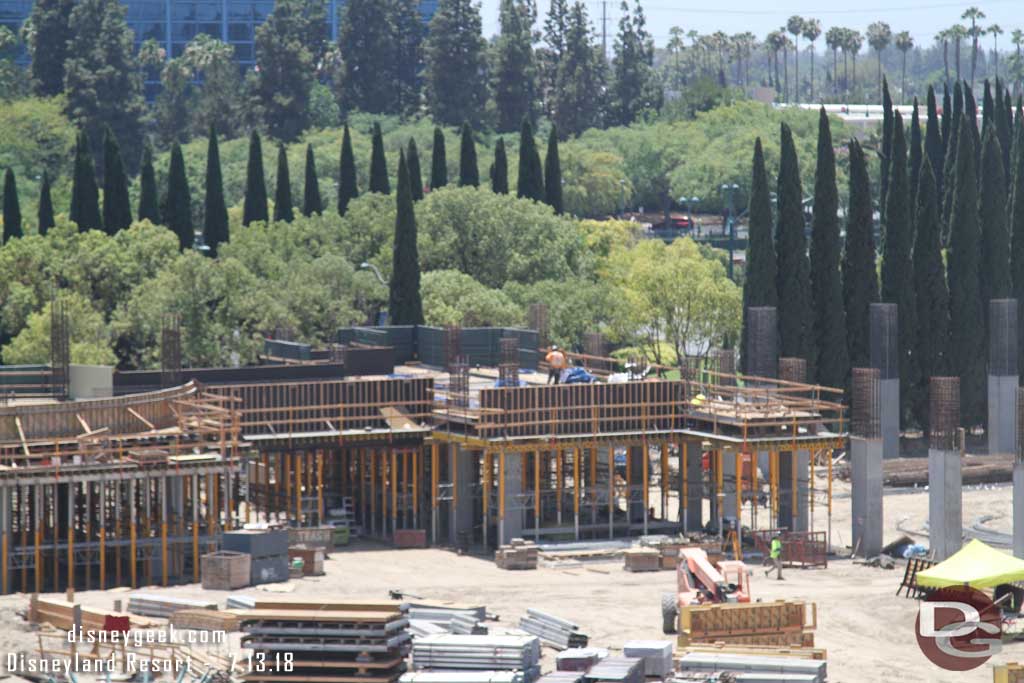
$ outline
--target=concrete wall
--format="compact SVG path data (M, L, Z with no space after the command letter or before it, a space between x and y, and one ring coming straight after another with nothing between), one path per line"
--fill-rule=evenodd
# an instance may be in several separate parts
M113 383L113 367L109 366L71 364L69 368L69 398L74 400L96 398L107 398L114 396Z

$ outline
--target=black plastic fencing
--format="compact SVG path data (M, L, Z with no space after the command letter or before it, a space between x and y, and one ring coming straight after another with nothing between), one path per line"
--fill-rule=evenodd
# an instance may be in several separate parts
M399 364L415 359L426 365L444 368L448 364L447 341L447 329L443 327L423 326L384 326L380 327L352 327L339 329L336 340L342 344L356 344L394 347L395 362ZM466 327L458 329L458 355L464 357L468 365L496 367L502 363L501 338L514 338L518 340L519 365L525 369L535 369L539 361L539 336L536 330L517 328Z

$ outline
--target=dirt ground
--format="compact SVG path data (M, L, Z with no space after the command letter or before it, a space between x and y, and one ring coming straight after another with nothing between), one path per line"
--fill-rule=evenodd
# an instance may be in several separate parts
M501 571L491 561L441 550L393 550L365 543L333 554L325 564L327 576L291 582L293 596L386 598L388 589L399 589L431 598L479 603L500 616L499 626L513 626L529 607L537 607L579 623L596 646L618 649L629 639L661 639L659 596L673 587L673 572L635 573L623 572L621 561L596 563L570 569L543 568L525 572ZM903 571L863 567L841 558L824 570L787 570L784 581L767 580L759 568L754 569L752 589L756 599L803 599L817 603L818 626L815 644L828 650L829 681L844 683L887 681L941 683L978 683L992 681L991 663L1024 660L1024 642L1007 645L1002 653L971 673L954 674L937 669L921 655L913 636L917 602L894 595ZM887 541L899 537L898 523L908 529L921 529L927 516L927 492L888 492L884 499ZM964 491L964 525L981 515L993 515L989 527L1009 531L1010 489L1005 486ZM15 613L27 604L25 596L0 597L0 652L32 651L37 641ZM848 487L837 483L832 516L833 546L841 547L848 543L850 528ZM196 585L144 590L217 600L223 606L227 592L204 591ZM78 593L79 601L110 609L114 599L128 597L125 591ZM816 509L815 526L822 530L828 526L824 509ZM545 671L553 668L553 652L545 649ZM251 587L238 593L255 593Z

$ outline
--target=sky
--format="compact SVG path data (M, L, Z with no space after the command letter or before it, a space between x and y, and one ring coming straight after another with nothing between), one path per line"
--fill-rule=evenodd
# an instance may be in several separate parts
M976 0L972 2L958 2L950 0L889 0L888 4L882 0L835 0L825 3L808 0L723 0L721 4L701 2L697 0L641 0L649 28L659 48L667 42L669 29L674 26L705 33L723 30L730 35L750 30L761 39L770 31L780 27L793 14L820 19L824 30L836 25L854 28L864 33L868 24L880 20L889 23L894 33L904 30L911 32L917 45L931 44L937 32L958 22L963 10L972 5L978 6L987 16L982 25L999 24L1005 33L999 37L1000 51L1011 48L1010 33L1015 28L1024 28L1024 0ZM606 5L608 42L611 46L619 17L620 0L584 0L596 30L600 36L602 7ZM485 35L489 36L497 32L499 0L481 0ZM541 17L547 13L549 0L537 0ZM984 46L991 49L991 37L982 38Z

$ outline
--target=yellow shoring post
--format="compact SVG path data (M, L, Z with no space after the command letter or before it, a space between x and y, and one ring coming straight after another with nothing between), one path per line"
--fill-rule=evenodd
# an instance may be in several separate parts
M198 495L198 477L193 474L192 487L192 508L193 512L192 519L192 543L193 565L193 577L195 582L199 582L200 578L200 566L199 545L198 536L199 538Z
M661 511L662 521L666 521L668 516L669 476L668 443L663 441L660 446L661 458Z
M368 454L370 497L369 503L370 507L370 522L366 527L372 533L376 531L376 456L376 450L371 448Z
M688 517L688 498L689 494L688 469L688 442L684 440L680 442L680 462L681 484L681 513L680 524L684 521L683 517Z
M559 448L555 450L554 456L556 461L556 481L557 501L558 519L560 520L563 507L563 501L564 483L563 479L564 475L563 461L564 451Z
M642 477L643 481L642 496L644 526L646 527L646 522L648 514L649 504L649 453L647 441L645 437L642 441Z
M317 466L317 488L318 510L318 516L317 523L322 525L324 519L323 474L324 466L322 450L318 450L316 454Z
M432 507L435 511L438 507L438 487L439 479L438 475L439 459L439 446L435 441L431 446L431 499Z
M301 527L303 524L302 499L303 495L303 467L304 453L300 453L295 458L295 490L296 500L295 504L296 518L296 524Z
M541 482L540 471L541 467L540 450L534 450L534 502L535 528L539 530L541 518ZM524 470L525 468L525 451L524 453Z
M492 454L490 450L484 450L482 459L483 465L482 479L483 487L483 492L481 504L482 508L482 517L484 521L484 538L488 536L489 515L489 500L492 482Z
M737 527L737 533L742 526L743 492L743 479L744 475L743 468L744 453L738 449L735 456L736 478L736 505Z
M799 509L798 480L799 469L798 465L799 461L796 441L797 435L797 421L794 416L793 420L791 438L792 442L791 461L791 483L792 491L791 495L792 507L792 521L798 519ZM791 521L791 527L796 525ZM791 528L794 532L796 530Z
M391 495L391 508L392 530L397 529L398 507L397 503L398 499L398 477L399 471L396 451L391 448L390 471Z
M578 447L573 447L573 478L574 500L574 515L575 537L577 541L579 538L579 524L580 502L580 455L581 449Z
M505 516L505 462L506 454L503 448L499 453L499 521L503 521ZM499 538L499 545L504 542L504 538Z

